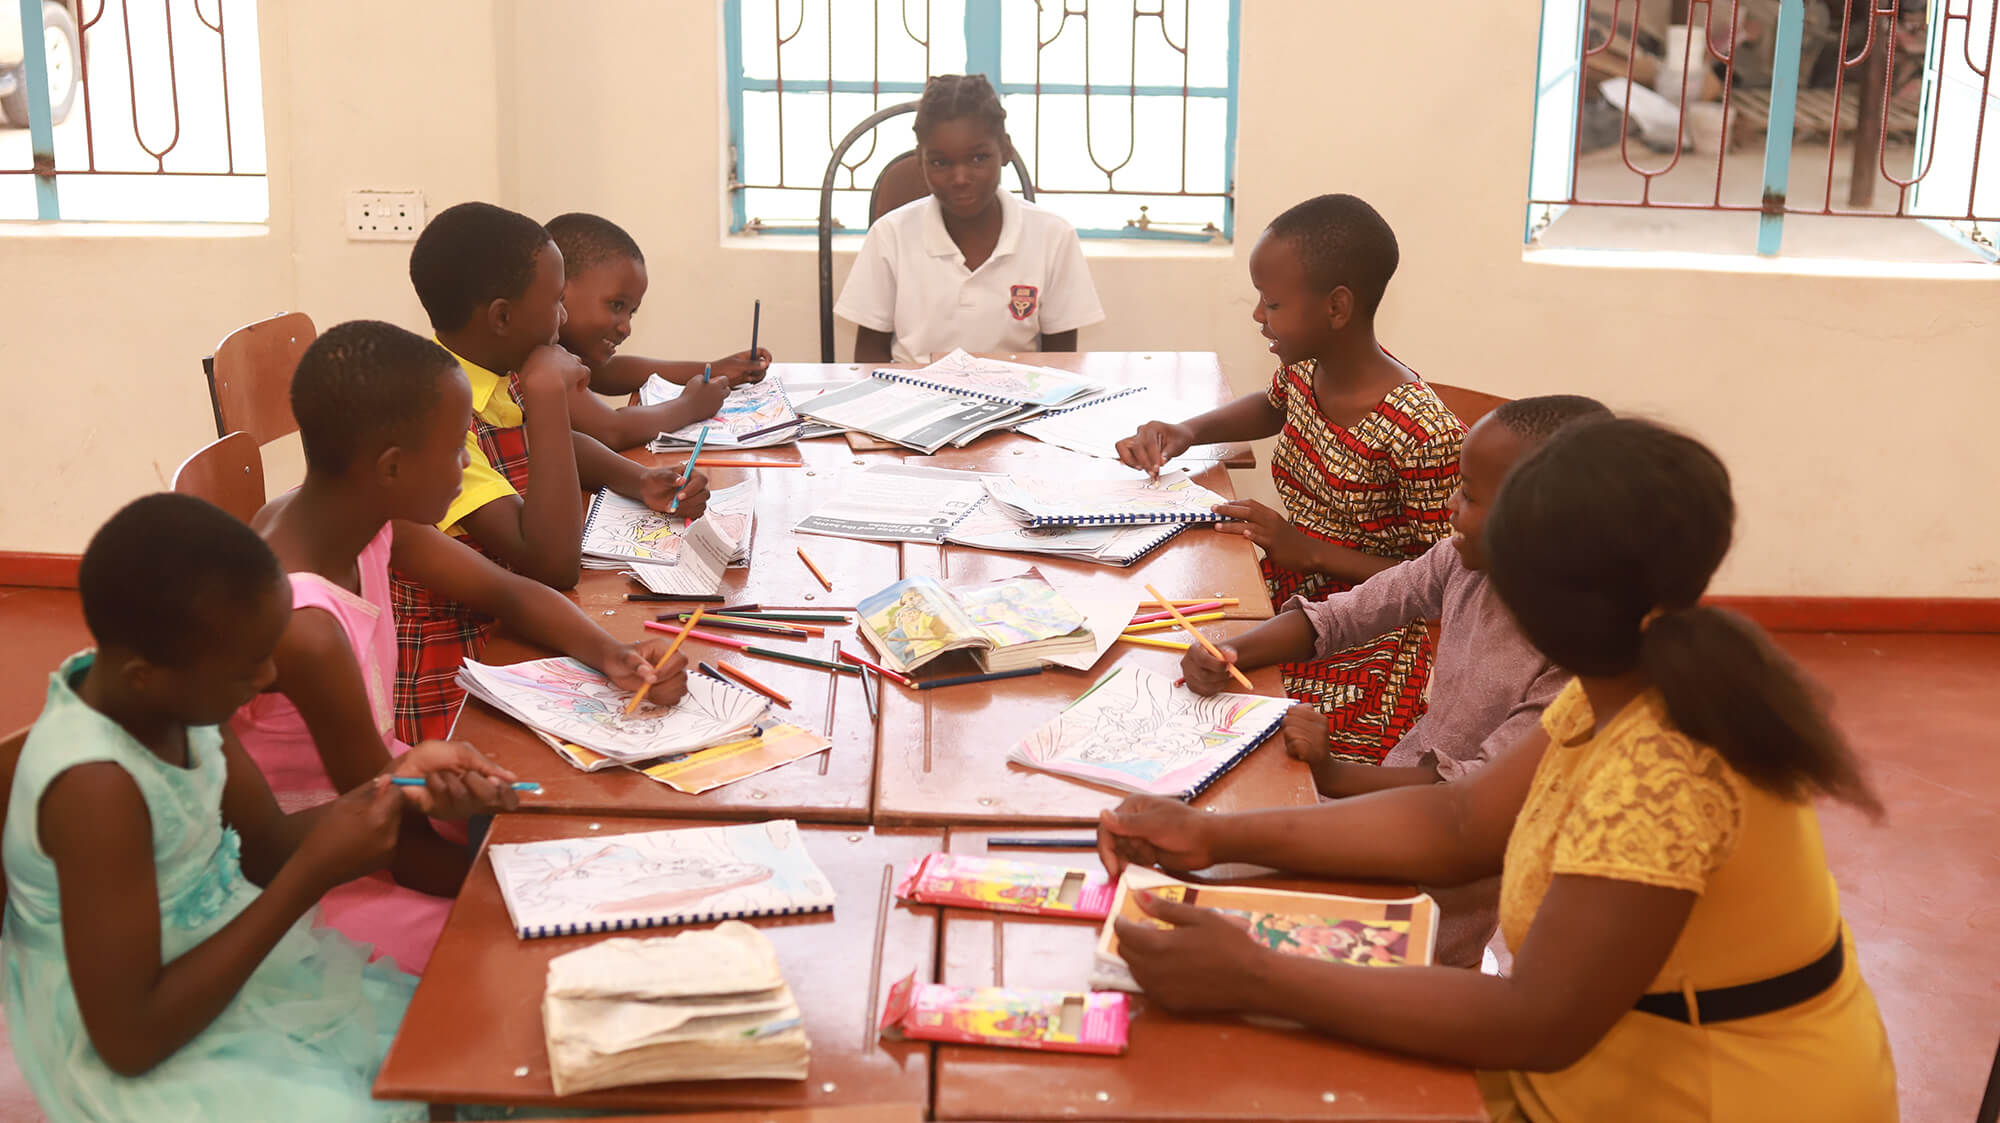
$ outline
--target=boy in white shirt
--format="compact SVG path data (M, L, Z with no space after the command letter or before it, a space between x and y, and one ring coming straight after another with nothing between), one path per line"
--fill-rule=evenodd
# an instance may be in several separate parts
M835 308L838 315L858 325L854 361L920 363L958 347L973 352L1075 351L1077 330L1105 319L1074 229L1066 220L1000 189L1001 171L1013 155L1002 104L987 79L980 75L943 75L929 79L915 117L918 157L932 194L882 216L869 231Z

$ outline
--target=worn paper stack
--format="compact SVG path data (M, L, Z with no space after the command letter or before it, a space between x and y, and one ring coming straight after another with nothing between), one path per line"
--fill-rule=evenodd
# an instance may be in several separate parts
M632 1084L725 1079L804 1079L811 1054L799 1007L779 969L774 950L762 932L740 921L727 921L712 929L653 939L617 938L551 960L543 1011L552 1080L557 1095Z

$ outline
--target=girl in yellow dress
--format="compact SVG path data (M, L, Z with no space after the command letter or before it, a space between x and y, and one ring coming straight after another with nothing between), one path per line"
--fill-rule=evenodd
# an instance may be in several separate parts
M1172 929L1120 925L1121 950L1147 995L1173 1009L1257 1011L1363 1043L1478 1068L1497 1123L1593 1123L1600 1120L1874 1123L1898 1118L1893 1064L1876 1005L1860 973L1825 859L1812 800L1831 797L1879 815L1880 807L1808 681L1750 622L1698 602L1729 546L1734 512L1727 471L1700 443L1644 421L1587 423L1561 433L1511 472L1485 524L1492 582L1527 637L1576 678L1544 715L1542 730L1464 782L1400 789L1308 808L1202 815L1176 802L1136 796L1103 817L1099 847L1113 873L1132 861L1183 871L1238 860L1316 874L1450 885L1502 874L1502 930L1515 958L1507 978L1448 968L1362 969L1267 952L1213 911L1162 900L1142 903Z

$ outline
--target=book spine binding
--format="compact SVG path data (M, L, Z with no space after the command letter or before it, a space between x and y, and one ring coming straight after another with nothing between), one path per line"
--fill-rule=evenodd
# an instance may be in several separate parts
M1226 760L1220 762L1208 773L1199 780L1180 797L1183 802L1190 802L1202 794L1223 775L1269 739L1282 725L1284 711L1280 709L1278 718L1274 719L1241 750Z
M1143 514L1080 516L1030 516L1029 524L1034 527L1063 526L1099 526L1112 525L1167 524L1181 525L1225 521L1212 513L1186 512L1169 518Z
M1028 404L1016 398L987 391L981 391L943 385L908 376L906 372L891 370L876 370L872 376L885 380L914 386L946 395L1013 404Z
M1044 418L1055 417L1091 408L1117 399L1144 392L1145 387L1131 387L1098 397L1089 402L1046 410L1040 417Z
M790 906L773 909L751 910L730 910L679 917L661 917L584 922L580 923L529 926L517 929L522 939L601 934L670 926L679 926L714 923L726 920L792 916L831 910L831 905L816 906Z

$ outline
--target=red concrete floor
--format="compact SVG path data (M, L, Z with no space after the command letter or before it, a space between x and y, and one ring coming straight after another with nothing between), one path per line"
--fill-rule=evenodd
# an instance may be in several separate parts
M1823 810L1822 820L1830 862L1842 892L1843 906L1892 1040L1900 1078L1903 1118L1911 1123L1959 1123L1973 1118L2000 1032L2000 976L1991 958L2000 947L2000 903L1992 898L2000 877L2000 636L1781 635L1780 644L1832 691L1837 718L1866 761L1889 815L1880 826L1840 807ZM71 591L0 589L0 730L19 728L39 711L49 671L59 659L88 643ZM10 1059L0 1061L0 1123L40 1120Z

